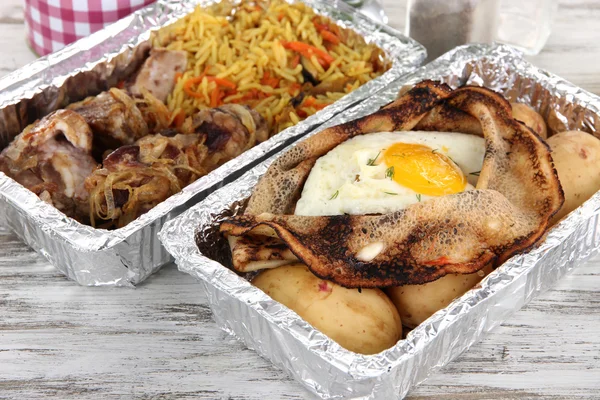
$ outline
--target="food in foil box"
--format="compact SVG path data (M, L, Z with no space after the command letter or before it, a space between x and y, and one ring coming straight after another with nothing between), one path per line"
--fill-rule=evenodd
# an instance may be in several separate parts
M0 170L70 217L99 228L118 228L126 225L184 187L269 137L311 115L387 70L390 66L380 49L349 29L342 28L301 3L289 4L281 0L264 1L223 2L205 9L200 7L184 18L158 31L153 40L154 47L142 67L132 76L115 87L48 115L25 128L0 155Z
M381 49L353 31L339 26L328 18L318 15L308 6L300 2L290 4L283 0L257 0L238 3L224 1L207 8L198 7L188 16L158 32L153 44L172 50L186 50L189 59L187 69L178 77L175 89L166 102L173 115L189 116L201 109L227 103L248 104L265 118L271 135L297 123L386 71L391 65Z
M256 185L243 214L225 219L219 227L230 243L233 267L240 273L253 273L252 284L289 308L344 347L357 353L374 354L390 347L403 337L402 325L410 330L478 283L488 273L515 254L532 248L557 219L567 214L600 189L598 160L600 140L584 132L560 132L545 140L547 129L544 119L528 106L509 102L499 94L482 87L466 86L453 90L445 84L426 80L403 92L397 100L369 116L321 131L280 156Z

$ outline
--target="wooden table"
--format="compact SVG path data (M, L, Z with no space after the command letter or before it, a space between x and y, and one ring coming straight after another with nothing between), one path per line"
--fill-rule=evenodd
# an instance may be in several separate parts
M135 290L114 288L85 288L68 280L0 224L0 398L28 399L33 398L114 398L299 399L312 398L299 384L217 328L211 317L204 295L194 280L170 264ZM539 297L455 361L434 375L410 394L410 399L469 399L600 398L600 257L580 266L554 289ZM597 27L600 11L597 1L562 1L552 35L542 54L530 58L535 64L558 74L590 91L600 94L600 31ZM25 43L22 11L19 0L4 0L0 6L0 74L8 73L35 58ZM403 26L405 1L384 0L392 26Z

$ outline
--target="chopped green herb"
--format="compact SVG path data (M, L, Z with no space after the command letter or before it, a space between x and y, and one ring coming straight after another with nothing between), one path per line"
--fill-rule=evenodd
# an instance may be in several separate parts
M386 178L393 179L394 177L394 166L390 166L390 167L386 169Z
M339 190L335 190L337 191L328 199L331 200L332 200L338 197L339 193Z
M416 194L416 197L419 202L421 202L421 194Z
M392 195L398 195L398 193L384 191L385 194Z
M361 175L357 174L355 176L354 182L359 182L360 180L360 176Z
M368 160L367 165L370 166L374 166L376 161L378 158L381 152L382 151L379 151L376 156L375 158L371 159Z
M481 171L474 171L476 172L471 172L470 175L479 176Z

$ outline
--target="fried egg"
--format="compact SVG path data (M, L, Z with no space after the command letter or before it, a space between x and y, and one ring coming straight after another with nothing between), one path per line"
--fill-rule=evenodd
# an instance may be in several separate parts
M474 189L482 166L485 152L484 138L466 134L446 132L407 131L403 132L381 132L357 136L342 143L317 160L308 177L299 200L296 205L295 214L307 216L382 214L400 210L414 203L437 197Z

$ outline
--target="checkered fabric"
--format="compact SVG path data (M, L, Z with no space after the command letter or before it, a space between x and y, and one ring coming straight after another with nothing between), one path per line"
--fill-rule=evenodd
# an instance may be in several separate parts
M136 10L155 1L156 0L25 0L25 17L27 32L27 38L34 51L41 56L56 51L80 38L84 37L126 16Z

